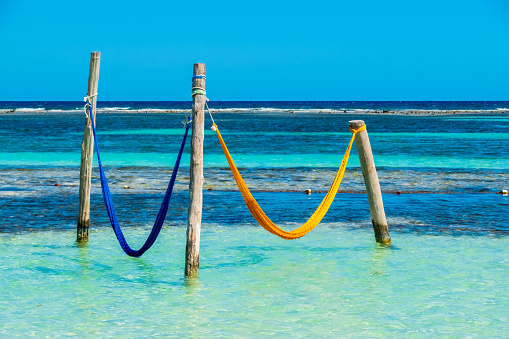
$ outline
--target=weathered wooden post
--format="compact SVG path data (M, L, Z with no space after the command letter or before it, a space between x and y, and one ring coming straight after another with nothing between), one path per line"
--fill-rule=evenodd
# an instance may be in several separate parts
M360 161L363 176L369 203L371 217L376 241L385 244L390 244L391 242L382 199L381 191L376 169L367 131L365 130L356 134L355 141L356 146ZM366 124L361 120L348 121L351 129L358 129Z
M203 189L203 152L204 130L204 106L206 101L205 88L205 64L201 63L196 63L193 67L192 92L192 128L191 151L190 173L189 202L187 232L186 257L185 264L185 277L198 276L199 262L200 234L202 213Z
M90 219L90 193L93 153L94 141L90 117L87 117L85 125L83 140L81 146L80 188L79 189L79 212L77 230L77 242L88 242L88 235ZM92 112L95 122L98 82L99 78L100 58L100 52L91 52L89 72L88 85L88 91L87 95L92 105Z

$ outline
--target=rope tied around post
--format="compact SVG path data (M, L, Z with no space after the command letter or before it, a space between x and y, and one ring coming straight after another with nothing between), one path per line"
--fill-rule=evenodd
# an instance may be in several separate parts
M206 93L205 89L198 87L194 87L192 88L192 92L191 96L194 97L196 95L206 95Z
M271 233L276 235L284 239L297 239L307 234L318 225L326 214L334 199L338 190L345 172L351 149L357 133L367 130L365 125L357 129L351 129L352 136L345 153L338 171L328 192L318 207L309 219L303 225L292 231L285 231L273 223L266 215L252 195L250 191L239 172L225 144L217 125L213 123L212 128L216 133L237 185L242 195L247 207L257 222L265 229Z
M92 107L91 100L99 94L97 93L94 94L90 96L87 94L88 95L84 97L85 106L84 104L85 115L87 119L89 116L87 108L90 107Z
M354 134L354 137L356 133L359 133L365 130L366 130L366 125L361 126L360 128L356 129L354 129L350 127L350 131Z
M204 88L198 87L192 87L192 92L191 96L193 97L196 95L206 95L206 91ZM192 80L199 79L206 79L206 76L197 74L192 76ZM209 100L207 99L206 99L207 101Z
M198 87L192 87L192 92L191 97L193 97L196 95L204 95L206 96L206 91L204 88ZM214 120L211 113L207 103L210 100L206 97L205 104L205 106L214 125ZM206 76L204 75L195 75L191 78L194 79L206 79Z

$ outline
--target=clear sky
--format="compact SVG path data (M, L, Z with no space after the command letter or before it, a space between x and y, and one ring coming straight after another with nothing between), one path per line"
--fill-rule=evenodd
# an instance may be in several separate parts
M80 100L86 94L90 51L102 52L99 86L99 100L190 100L192 63L205 62L207 69L207 95L214 100L509 100L509 0L423 0L237 1L150 1L94 1L36 1L0 0L0 100Z

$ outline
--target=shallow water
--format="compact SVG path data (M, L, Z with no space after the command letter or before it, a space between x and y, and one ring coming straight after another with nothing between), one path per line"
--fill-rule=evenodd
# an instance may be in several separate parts
M0 135L0 248L1 336L144 336L148 335L250 337L275 334L279 337L342 336L379 337L426 337L461 336L502 337L508 333L508 223L509 197L494 193L509 188L509 122L506 114L442 116L337 115L265 113L218 114L214 117L246 182L269 217L284 229L293 229L310 216L330 186L349 139L348 120L365 119L373 149L393 245L386 248L375 244L358 158L354 147L341 189L323 222L306 237L292 241L280 240L256 225L238 192L215 135L207 129L205 141L205 176L200 276L196 281L183 279L189 174L189 144L186 148L162 235L142 258L127 258L118 245L103 205L97 168L92 178L90 243L85 247L75 245L81 138L85 116L77 113L27 113L1 114ZM144 242L159 208L184 130L179 128L182 114L108 114L98 116L99 143L116 210L129 243L136 249ZM314 190L310 196L302 193L307 188Z
M508 237L440 236L393 232L394 245L386 248L374 244L371 228L348 229L334 223L324 223L301 240L287 241L272 236L259 227L249 226L227 227L209 223L203 224L200 277L196 280L182 279L185 238L185 227L165 228L154 247L141 258L129 258L121 252L109 228L94 229L88 246L79 247L74 244L75 231L50 231L0 235L2 297L0 307L3 319L0 334L63 336L76 335L89 337L162 335L198 337L202 336L245 337L272 335L283 337L335 336L386 337L472 336L501 337L509 330L507 307L509 301L507 273L509 266L507 254ZM129 228L127 240L140 245L148 232L146 228Z

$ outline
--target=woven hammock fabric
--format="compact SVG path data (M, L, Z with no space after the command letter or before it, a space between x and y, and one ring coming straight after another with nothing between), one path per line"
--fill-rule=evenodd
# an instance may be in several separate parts
M357 130L351 129L353 134L347 148L339 169L328 192L316 210L308 220L300 227L292 231L286 231L277 226L268 218L252 195L239 172L215 123L212 128L215 130L224 153L235 180L247 207L257 222L265 229L271 233L276 235L282 238L291 240L299 238L305 235L318 225L326 214L334 199L338 190L345 172L350 153L356 134L366 129L366 124Z
M98 161L103 198L110 221L112 227L121 247L127 255L134 257L139 257L149 249L153 245L161 230L165 220L174 185L178 171L180 162L190 126L189 122L187 123L184 135L177 158L164 198L152 229L146 241L139 250L134 250L128 245L120 227L115 211L106 176L104 172L100 156L99 148L97 140L93 115L89 109L89 115L91 119L94 138Z

